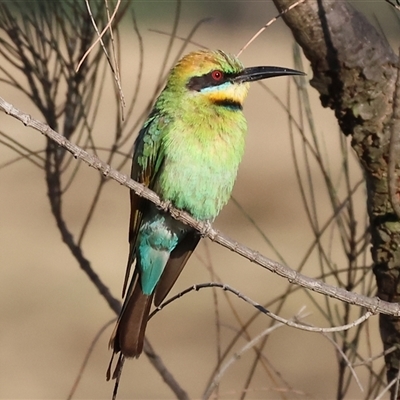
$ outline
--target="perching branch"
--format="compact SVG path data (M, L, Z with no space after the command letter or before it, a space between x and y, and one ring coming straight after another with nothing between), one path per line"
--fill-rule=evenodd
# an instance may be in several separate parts
M380 313L393 316L400 316L400 304L383 301L377 297L373 298L351 292L346 290L303 275L282 264L278 263L243 245L236 242L213 228L210 224L198 221L185 212L175 208L170 204L162 201L157 194L134 180L114 169L97 157L77 146L45 124L20 111L11 104L0 98L0 109L20 121L25 125L39 131L52 141L68 151L77 159L83 160L88 165L100 171L106 177L114 180L134 191L138 195L152 202L161 209L168 212L175 218L196 229L205 237L229 249L260 266L285 278L290 282L301 286L312 291L332 297L349 304L361 306L373 313Z

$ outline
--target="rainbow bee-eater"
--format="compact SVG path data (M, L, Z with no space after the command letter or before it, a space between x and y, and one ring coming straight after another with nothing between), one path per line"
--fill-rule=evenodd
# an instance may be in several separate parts
M284 75L298 75L303 73L291 69L268 66L245 68L236 57L219 50L214 51L205 50L190 53L181 59L171 70L165 87L157 99L153 109L143 126L135 143L131 173L131 177L156 192L162 200L170 202L174 207L189 212L196 220L212 222L229 200L244 151L247 124L242 109L249 87L249 82ZM168 213L130 191L131 211L129 234L130 250L123 289L124 303L110 342L114 354L119 352L126 357L138 357L142 351L147 321L153 299L156 307L160 305L172 287L199 241L200 235L196 230L174 219ZM127 284L134 261L135 267L129 286Z

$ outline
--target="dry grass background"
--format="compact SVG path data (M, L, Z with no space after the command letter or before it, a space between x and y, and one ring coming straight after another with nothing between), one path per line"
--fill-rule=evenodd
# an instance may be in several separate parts
M49 209L45 191L43 172L24 160L0 171L0 305L0 399L53 399L66 398L91 341L101 326L115 316L83 273L62 243ZM312 239L301 204L290 151L287 118L280 106L258 85L253 85L244 109L249 123L247 146L233 195L269 237L292 267L296 267ZM200 397L216 361L216 333L212 291L204 290L190 294L169 306L148 325L148 338L176 378L193 398ZM283 327L271 335L267 353L268 361L279 370L294 390L305 393L298 398L335 398L337 368L335 350L323 336ZM111 181L107 187L84 244L85 255L116 297L120 295L127 255L128 191ZM194 40L207 46L236 53L255 31L277 13L269 2L248 2L246 6L231 2L209 3L204 8L200 2L184 2L180 35L185 36L198 19L211 16L216 19L200 29ZM288 282L211 243L202 241L173 290L174 294L195 283L211 281L210 274L202 261L209 256L216 271L223 281L262 304L283 292ZM168 37L149 31L149 27L169 31L174 14L174 2L137 2L138 19L145 41L145 72L140 101L143 106L151 93ZM266 64L293 67L291 33L280 20L264 34L240 57L246 66ZM143 354L140 359L126 362L118 398L169 399L172 395ZM111 327L100 337L74 398L110 398L113 385L104 379L110 353L107 348ZM275 254L231 201L216 221L215 226L226 234L272 258ZM91 198L97 172L82 165L80 177L64 200L68 205L67 221L78 231ZM316 93L310 90L316 125L329 155L332 171L341 162L338 147L339 130L331 111L321 108ZM220 392L222 398L237 398L251 361L250 352L238 361L222 381ZM123 39L122 80L124 92L129 93L134 84L137 53L132 32L126 29ZM44 138L1 113L0 126L31 149L43 148ZM99 143L106 145L113 133L114 102L103 101L96 133ZM260 369L256 374L248 398L282 398L278 389ZM300 290L287 304L280 314L288 319L304 305L312 315L306 320L316 324L326 324ZM220 314L224 345L233 335L234 318L222 294ZM38 117L38 112L26 99L0 84L0 95L24 111ZM285 102L289 80L284 77L265 82ZM320 216L329 215L324 185L321 178L317 196ZM369 321L374 355L381 351L376 316ZM253 308L230 295L231 301L244 320L254 313ZM254 335L264 329L270 321L263 315L251 329ZM162 7L163 20L149 18L149 9L154 7ZM0 147L1 163L15 156L8 148ZM319 273L311 260L304 272L312 277ZM394 19L390 11L377 17L383 25ZM359 195L357 206L361 216L365 208L363 196ZM358 388L354 385L349 398L362 398ZM357 163L353 162L354 177L361 176ZM110 82L106 82L105 97L111 92ZM295 392L287 393L285 398L295 398ZM366 2L358 2L360 7L372 6ZM338 265L344 260L332 255ZM381 1L379 7L388 8Z

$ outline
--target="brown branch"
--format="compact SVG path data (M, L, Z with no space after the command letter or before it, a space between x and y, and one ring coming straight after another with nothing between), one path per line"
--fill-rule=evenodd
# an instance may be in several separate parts
M183 390L169 371L165 366L160 358L154 351L148 340L146 340L144 348L146 355L151 363L156 369L160 374L164 381L170 388L174 393L179 400L188 400L189 398L188 394Z
M103 173L103 175L116 181L132 190L138 195L152 202L160 208L169 212L174 218L183 222L199 231L202 235L242 256L247 259L285 278L290 282L301 286L312 291L332 297L350 304L364 307L373 313L381 313L394 316L400 316L400 304L386 302L379 299L357 294L306 276L262 255L256 251L238 243L213 228L207 223L197 221L187 213L177 209L160 199L158 195L134 180L114 169L109 165L69 141L63 136L53 130L47 125L20 111L0 97L0 108L29 127L39 131L51 140L71 153L76 158L82 160L87 164Z

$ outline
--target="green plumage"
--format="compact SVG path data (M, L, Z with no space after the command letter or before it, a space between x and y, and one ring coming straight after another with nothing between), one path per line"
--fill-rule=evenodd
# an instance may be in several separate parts
M163 109L153 121L145 135L150 135L151 139L145 142L142 154L138 158L139 165L146 166L149 161L143 154L150 153L155 150L146 147L157 147L159 156L158 163L157 178L153 183L152 187L160 196L164 200L171 201L176 207L187 211L199 220L213 220L228 201L237 174L237 170L244 151L244 138L246 131L246 123L241 111L227 109L220 111L213 130L210 133L204 123L214 117L213 110L200 106L197 114L193 115L190 122L186 116L170 116L171 111ZM166 119L170 122L161 134L159 127ZM185 109L189 107L182 98L182 112L186 113Z
M165 200L171 201L176 207L187 211L199 220L213 220L229 199L244 150L244 139L247 129L247 124L241 109L221 106L210 101L208 93L194 93L187 89L179 73L181 65L178 65L171 73L166 87L156 102L151 116L140 133L137 141L134 164L145 170L152 164L157 178L150 186ZM239 72L243 69L240 63L228 64L232 59L220 56L221 52L215 52L219 55L220 69ZM215 92L222 89L215 86Z
M298 74L298 72L277 67L259 67L244 69L238 59L221 51L207 51L190 52L171 71L164 89L157 100L135 143L131 174L132 178L151 188L165 201L169 201L176 207L186 211L199 221L213 221L228 201L236 178L238 167L243 155L247 125L242 110L242 105L248 91L248 82L278 75ZM168 293L201 238L196 231L173 218L131 191L131 216L129 233L130 251L123 292L125 299L121 313L110 341L114 354L120 352L122 357L138 357L142 351L145 329L153 297L156 306L160 304ZM137 261L129 284L131 265ZM120 370L121 363L117 364L115 374Z

